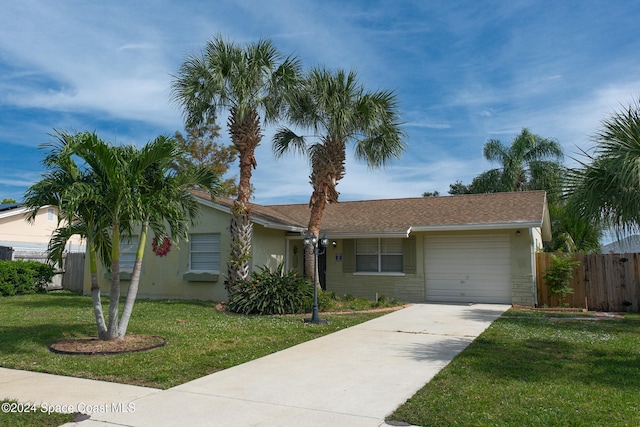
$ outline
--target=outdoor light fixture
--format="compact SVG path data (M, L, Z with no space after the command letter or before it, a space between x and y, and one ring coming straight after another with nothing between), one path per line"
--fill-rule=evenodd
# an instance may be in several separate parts
M515 234L516 236L520 236L521 234L520 230L517 230Z
M313 281L314 295L313 302L312 317L304 319L304 323L322 324L327 323L327 320L321 319L319 317L318 307L317 286L316 284L317 280L317 258L319 254L321 255L325 253L326 248L328 244L328 240L325 235L320 239L313 233L312 235L306 234L303 241L306 249L307 246L312 246L313 250L314 263L313 272Z

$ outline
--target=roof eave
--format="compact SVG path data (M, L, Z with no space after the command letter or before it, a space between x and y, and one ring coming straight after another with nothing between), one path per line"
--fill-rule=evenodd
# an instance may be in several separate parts
M500 230L524 228L534 228L541 227L541 223L537 222L522 221L522 222L489 223L471 224L434 225L413 226L410 230L411 232L432 231L460 231L483 230Z
M19 215L22 214L26 214L32 212L33 209L32 209L25 207L18 207L16 208L4 211L0 214L0 218L6 218ZM42 208L46 208L51 206L52 205L47 205L42 207Z
M266 228L276 229L285 231L298 232L304 232L306 228L293 225L278 223L267 221L263 219L256 215L251 215L251 221L256 224L260 225ZM220 211L231 215L231 209L224 205L214 202L205 199L197 196L198 201L204 205L216 209Z

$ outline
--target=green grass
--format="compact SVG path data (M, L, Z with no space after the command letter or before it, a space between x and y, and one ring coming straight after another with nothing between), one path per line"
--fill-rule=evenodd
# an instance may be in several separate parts
M424 426L640 426L640 314L627 314L624 319L608 320L574 320L575 314L516 312L512 310L493 324L429 383L388 418Z
M43 412L41 408L32 404L21 404L14 400L5 399L0 401L2 408L0 411L0 425L16 427L29 427L33 426L44 427L56 427L72 421L74 417L73 414L67 414Z
M169 342L168 346L143 352L114 355L66 355L50 353L48 346L59 339L92 336L97 334L90 298L69 293L53 293L44 295L29 295L0 298L0 367L18 369L117 382L166 389L220 370L225 369L380 316L382 313L357 313L342 315L321 315L330 322L326 325L305 325L302 320L305 316L251 316L233 315L217 312L214 303L191 301L151 301L143 300L136 302L127 334L162 336Z

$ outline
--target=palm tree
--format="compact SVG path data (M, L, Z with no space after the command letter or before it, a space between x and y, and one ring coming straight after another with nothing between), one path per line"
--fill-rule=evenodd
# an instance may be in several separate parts
M559 143L552 139L543 138L530 132L526 127L513 140L511 146L506 146L498 140L492 139L483 146L483 155L488 161L499 163L500 167L484 172L473 180L471 187L473 193L522 191L546 189L552 198L560 195L563 170L561 163L563 159L563 152Z
M620 235L640 230L640 185L638 177L640 176L640 100L621 111L617 112L602 122L602 128L596 134L594 139L596 144L593 154L583 153L587 160L579 162L580 166L570 172L568 189L569 195L569 204L581 217L613 229Z
M47 169L41 180L30 187L25 194L23 203L32 210L28 220L33 222L38 211L42 206L51 205L58 206L59 218L58 226L49 242L48 255L50 261L61 263L64 250L69 239L74 235L79 235L86 239L91 279L91 294L99 338L104 340L108 339L107 327L103 315L100 290L98 279L98 256L101 256L104 265L111 265L111 241L104 215L99 211L101 205L95 202L93 196L95 188L92 174L86 170L79 169L72 156L75 145L98 139L97 134L86 132L73 135L56 130L54 142L41 146L50 150L43 160L43 164Z
M301 152L309 157L312 169L310 179L313 190L310 200L310 216L307 233L319 236L321 221L326 204L337 202L339 194L336 187L345 174L346 145L351 142L355 147L355 157L366 162L372 168L383 167L390 158L399 158L404 150L403 135L398 118L396 95L391 91L369 92L358 82L356 72L340 70L332 71L317 66L310 71L301 88L292 97L287 115L291 123L313 133L311 142L307 137L297 135L292 129L281 127L273 137L274 153L279 157L290 151ZM306 255L305 272L310 278L313 273L313 258Z
M171 174L171 166L182 153L174 139L160 137L140 149L133 146L112 146L99 139L95 134L86 133L71 135L60 133L59 146L54 148L44 161L50 169L40 182L29 188L25 198L31 207L38 208L46 204L56 204L65 223L61 223L49 246L50 258L59 258L66 241L74 234L80 233L87 238L92 279L92 293L99 339L124 338L137 293L144 250L149 226L159 236L170 236L175 239L186 237L188 218L193 219L197 213L197 204L193 195L186 190L195 184L211 187L215 182L213 175L205 169L183 171L180 175ZM120 235L131 236L136 227L141 227L135 264L122 315L119 318L120 280ZM110 299L108 321L106 325L102 313L97 272L96 252L100 254L104 264L111 269ZM73 158L78 158L84 162L83 168L78 167Z
M229 111L227 124L232 143L239 155L240 172L237 198L232 210L231 229L231 251L228 266L227 289L232 293L237 282L248 278L252 230L249 201L251 190L252 169L256 167L255 150L262 138L260 118L262 112L265 123L274 120L282 113L286 93L297 86L300 69L299 61L291 56L283 57L270 40L264 39L242 46L224 40L219 36L207 43L204 53L190 57L183 63L172 85L173 98L181 105L185 116L187 128L194 128L216 116L219 112Z
M176 173L174 169L176 159L182 158L184 154L179 143L175 140L164 136L160 136L139 150L129 147L127 151L129 159L130 185L138 190L135 200L139 215L131 219L140 225L137 250L127 295L118 327L118 336L122 338L125 336L139 286L141 269L149 228L153 231L156 237L161 240L169 238L176 244L182 239L188 239L188 223L194 221L199 214L199 205L189 189L195 187L207 189L215 196L219 182L218 178L207 166L189 166Z

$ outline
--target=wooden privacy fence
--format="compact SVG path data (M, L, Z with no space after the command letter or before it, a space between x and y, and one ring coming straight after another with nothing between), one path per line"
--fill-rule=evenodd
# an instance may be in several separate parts
M640 253L631 253L627 254L573 254L573 256L580 264L574 271L573 278L570 284L575 293L567 296L566 301L570 307L588 308L590 310L613 311L621 312L630 311L640 311ZM540 306L546 305L552 307L560 305L557 297L550 294L544 280L545 272L551 262L551 253L536 253L536 263L538 302ZM554 254L560 257L564 254Z
M83 292L84 272L85 253L76 252L66 253L64 259L64 273L62 277L62 288L73 291L79 292Z

